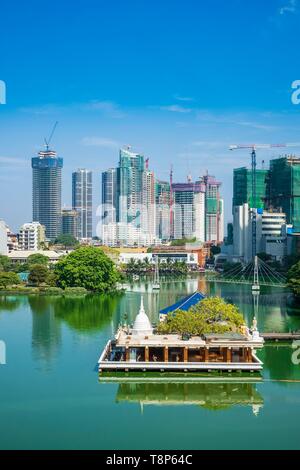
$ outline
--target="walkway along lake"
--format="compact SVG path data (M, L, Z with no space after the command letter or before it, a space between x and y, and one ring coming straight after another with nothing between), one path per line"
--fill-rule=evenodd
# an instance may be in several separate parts
M120 449L139 448L143 449L276 448L300 448L300 355L291 343L267 344L260 355L264 363L263 381L258 383L194 383L189 381L160 383L153 377L152 382L134 381L127 383L98 383L97 362L100 352L117 327L121 320L133 321L139 307L141 293L143 293L145 308L152 321L157 321L159 309L198 289L212 295L219 295L238 305L244 314L247 322L251 324L256 309L259 331L264 332L284 332L300 330L300 311L287 308L287 292L282 289L263 289L259 298L253 299L249 286L205 283L204 277L190 280L163 281L161 291L152 291L151 282L135 282L123 296L89 296L85 298L75 298L32 296L12 296L0 297L0 339L6 343L6 365L0 365L0 448L17 449L45 448Z

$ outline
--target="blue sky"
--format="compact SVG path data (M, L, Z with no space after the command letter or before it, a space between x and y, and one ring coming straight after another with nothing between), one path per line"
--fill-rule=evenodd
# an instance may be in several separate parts
M42 146L44 136L48 135L55 121L59 123L52 145L64 159L63 186L63 202L68 205L71 201L71 172L79 166L94 169L94 201L100 203L100 172L117 164L119 146L126 144L150 157L150 166L159 178L166 179L172 163L176 182L184 180L189 172L195 178L207 170L223 182L223 193L226 203L226 221L231 217L232 168L247 164L250 158L247 152L228 152L228 145L238 143L259 143L300 142L300 107L291 103L292 82L300 78L299 32L300 0L254 0L247 2L240 0L111 0L43 1L39 0L11 1L1 5L0 54L0 79L5 81L7 89L7 104L0 106L0 216L15 230L24 222L31 220L31 173L30 160ZM273 151L261 151L258 156L259 163L279 154ZM300 153L300 148L292 151Z

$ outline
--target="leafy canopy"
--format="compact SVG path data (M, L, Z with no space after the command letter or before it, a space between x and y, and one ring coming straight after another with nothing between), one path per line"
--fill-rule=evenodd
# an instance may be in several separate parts
M296 296L300 298L300 261L293 266L291 268L288 272L288 285Z
M49 261L48 257L42 254L38 253L34 253L27 258L27 265L48 265Z
M35 265L30 265L30 270L28 278L29 283L37 286L44 283L47 283L48 280L49 270L46 265L40 264L33 264Z
M56 244L62 245L66 247L71 247L79 245L79 243L78 241L73 235L69 234L61 234L60 236L56 238L55 243Z
M2 287L6 287L18 284L20 284L20 279L16 273L12 272L0 272L0 286Z
M115 289L115 285L121 278L121 276L112 260L99 248L91 247L81 247L59 260L55 266L55 274L57 277L57 285L62 288L71 287L83 287L90 291L99 292L108 292Z
M220 334L230 332L240 332L241 328L244 323L243 317L236 306L227 303L222 299L217 297L215 298L206 298L193 307L188 311L178 311L174 314L170 313L164 322L161 322L158 326L158 332L164 334L172 333L181 334L186 333L194 335L199 335L213 333Z

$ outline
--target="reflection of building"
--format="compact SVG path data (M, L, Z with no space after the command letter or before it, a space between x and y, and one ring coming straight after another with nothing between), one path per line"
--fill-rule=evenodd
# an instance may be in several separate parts
M32 185L33 191L32 195L33 199L33 220L41 223L46 228L46 237L49 239L54 240L61 234L61 176L63 164L63 158L58 158L56 152L48 150L39 152L38 157L32 158L33 186Z
M38 222L34 222L28 223L22 225L19 232L19 249L22 250L36 251L41 248L41 244L45 242L45 227Z
M251 383L213 383L189 382L188 380L181 382L165 377L167 382L141 382L119 383L116 399L116 403L129 402L140 403L141 406L152 405L195 405L214 410L223 409L227 407L244 405L252 407L253 414L257 414L259 410L263 405L263 399L256 389L255 384Z
M78 238L82 240L83 239L92 239L92 172L86 169L79 169L72 174L72 205L73 209L77 211L78 215Z
M49 366L56 355L61 344L61 333L60 322L55 317L54 305L46 297L40 296L33 296L28 299L32 314L32 348L34 359L44 365Z

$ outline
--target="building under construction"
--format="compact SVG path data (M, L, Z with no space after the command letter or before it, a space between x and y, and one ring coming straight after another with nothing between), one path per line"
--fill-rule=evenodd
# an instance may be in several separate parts
M269 210L271 209L280 210L286 214L287 223L293 225L293 232L300 232L300 158L293 156L284 156L270 161L270 169L267 184L267 203Z
M241 206L244 204L248 204L250 208L265 209L266 204L267 184L268 179L269 171L264 169L257 169L255 173L256 173L256 196L255 201L253 200L252 179L252 170L245 167L234 169L233 184L233 207L237 206Z

